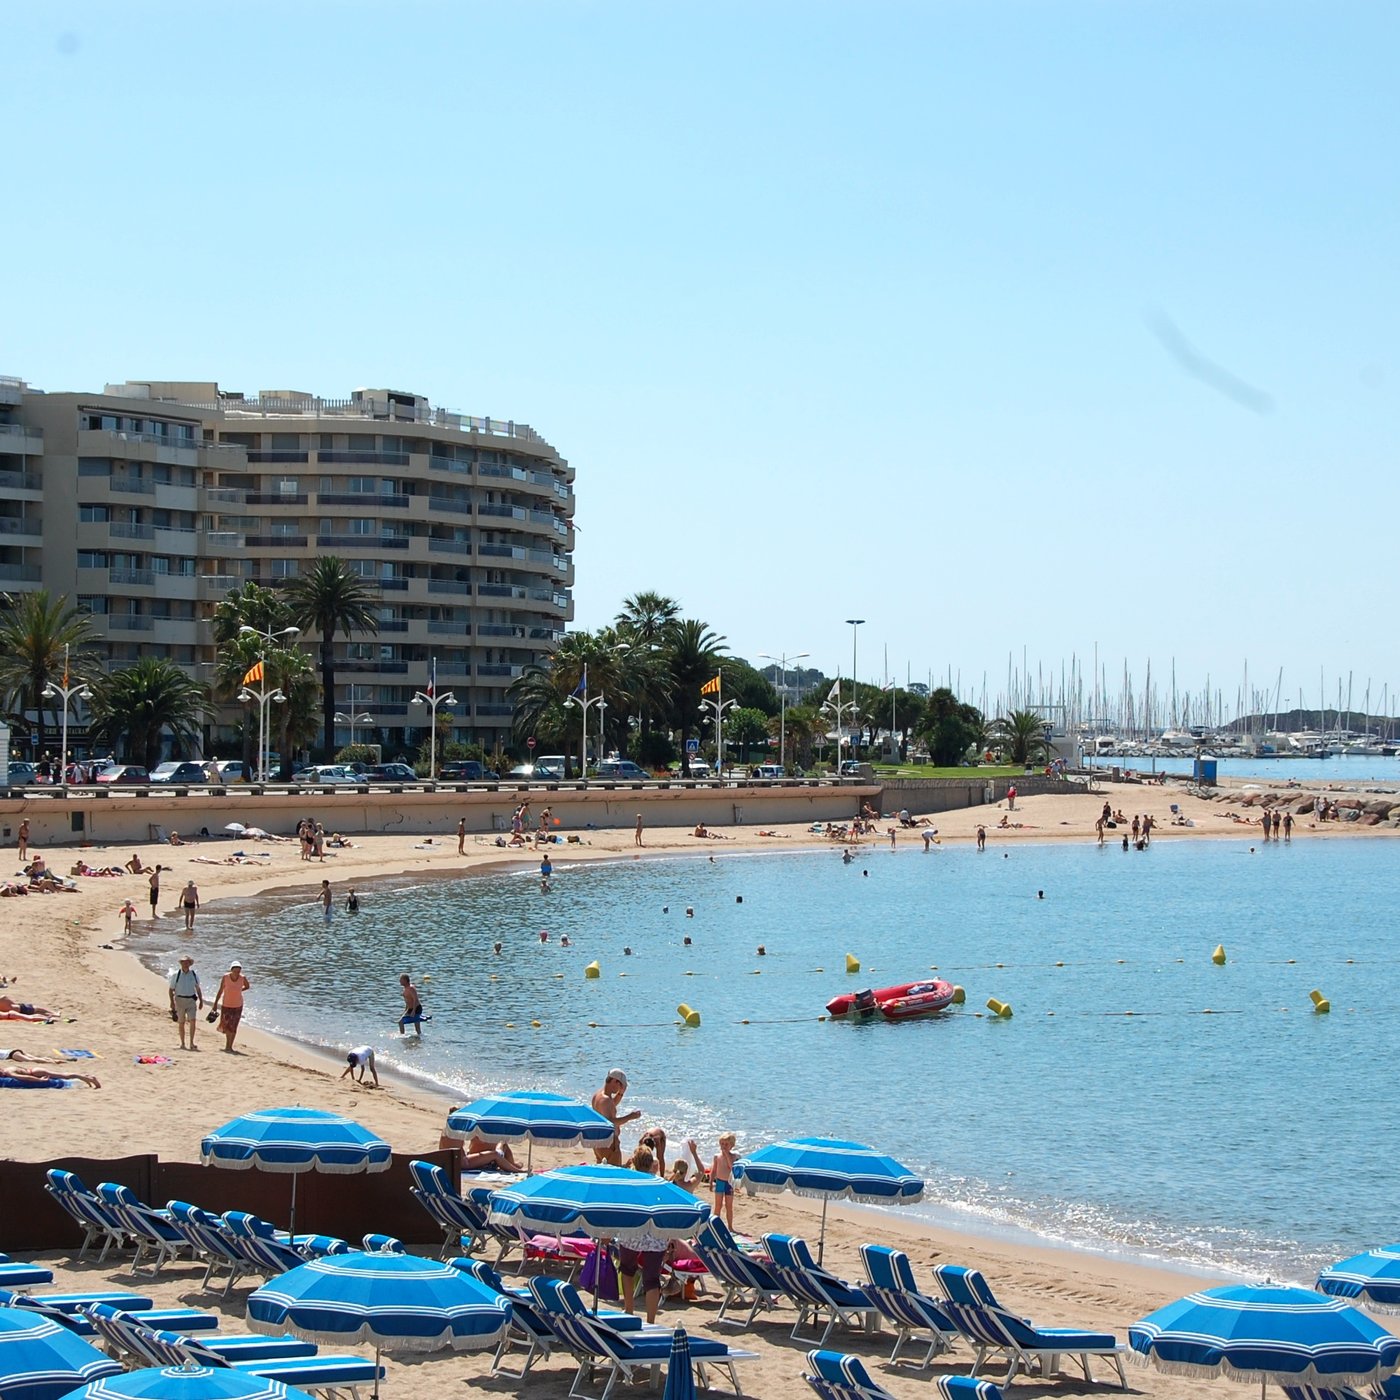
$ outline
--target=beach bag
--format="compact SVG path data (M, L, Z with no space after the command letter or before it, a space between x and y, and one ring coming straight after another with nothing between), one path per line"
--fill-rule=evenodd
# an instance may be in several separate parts
M585 1262L579 1277L580 1291L590 1294L596 1292L598 1297L611 1301L617 1301L620 1297L617 1272L609 1250L600 1245Z

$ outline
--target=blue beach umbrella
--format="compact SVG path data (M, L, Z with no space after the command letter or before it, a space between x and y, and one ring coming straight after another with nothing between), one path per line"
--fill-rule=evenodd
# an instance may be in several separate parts
M466 1140L476 1136L489 1143L527 1143L527 1167L535 1142L564 1146L582 1143L602 1146L611 1141L615 1130L609 1121L586 1104L563 1095L540 1091L517 1091L483 1098L448 1113L446 1135Z
M373 1343L377 1361L382 1350L424 1354L450 1347L459 1350L489 1347L498 1341L511 1320L511 1302L463 1272L441 1262L393 1252L354 1252L311 1260L264 1284L250 1295L247 1306L248 1324L259 1332L279 1334L285 1330L306 1340L330 1344Z
M667 1366L667 1378L662 1400L697 1400L688 1335L684 1327L678 1325L673 1332L672 1347Z
M121 1372L120 1365L69 1330L28 1310L0 1308L0 1400L55 1400L84 1383Z
M1379 1311L1400 1312L1400 1242L1353 1256L1321 1272L1316 1283L1319 1291L1337 1297L1362 1300L1363 1304Z
M311 1171L346 1174L381 1171L389 1168L392 1152L390 1145L353 1120L326 1111L299 1107L279 1107L239 1116L203 1137L200 1147L202 1163L239 1170L253 1169L292 1174L290 1227L295 1230L296 1174Z
M823 1200L818 1259L823 1255L827 1203L835 1198L886 1205L909 1204L922 1200L925 1182L898 1161L864 1144L823 1137L810 1137L768 1144L736 1163L736 1176L750 1192L779 1192L785 1190Z
M312 1400L305 1392L239 1369L189 1365L176 1367L141 1369L98 1380L71 1392L62 1400Z
M1166 1373L1201 1376L1225 1375L1240 1380L1295 1386L1344 1387L1380 1382L1400 1368L1400 1339L1340 1300L1297 1288L1231 1286L1193 1292L1129 1326L1129 1342L1132 1352Z
M665 1239L688 1238L709 1218L710 1206L668 1181L646 1173L600 1164L569 1166L542 1173L493 1192L489 1200L493 1222L556 1235L574 1231L598 1238L614 1238L624 1243L649 1235Z

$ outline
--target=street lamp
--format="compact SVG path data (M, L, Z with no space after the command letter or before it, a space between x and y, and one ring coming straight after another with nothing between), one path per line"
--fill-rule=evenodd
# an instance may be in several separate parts
M852 758L855 758L856 739L855 734L856 712L856 702L858 697L857 676L857 628L865 623L865 619L846 619L847 624L852 626L853 631L852 650L852 745Z
M436 715L439 705L444 705L450 708L455 706L457 702L454 694L450 692L439 695L436 688L436 662L434 657L432 663L431 680L428 692L416 692L410 703L417 705L427 705L430 716L430 768L428 782L434 782L436 769Z
M836 724L836 753L835 774L839 778L840 774L842 727L842 715L851 710L854 721L855 701L840 703L839 676L837 682L837 698L835 702L828 700L819 707L819 712L833 716Z
M372 724L374 717L366 712L351 714L336 712L333 716L334 723L348 725L350 733L349 746L352 750L355 746L355 730L358 725Z
M778 656L760 652L759 658L773 660L778 663L781 669L780 702L780 765L785 765L786 760L785 747L786 672L789 662L808 657L810 653L799 653L790 657L785 654Z
M69 706L72 699L86 700L91 698L91 693L84 682L69 686L69 647L65 644L65 656L63 678L63 685L50 680L42 693L45 698L62 698L63 703L60 772L59 780L65 783L68 764L68 747L67 743L69 719Z
M294 626L273 630L264 630L245 624L239 627L239 634L259 637L264 644L260 649L258 666L245 673L239 699L245 701L257 700L259 707L258 734L258 777L261 782L267 781L267 754L270 738L267 707L269 702L284 703L287 697L277 688L269 689L266 674L266 652L282 638L295 638L301 630ZM253 691L250 685L255 678L260 689Z
M716 774L722 781L724 773L722 717L725 711L738 707L738 702L734 699L723 701L718 693L715 699L701 698L700 702L702 717L707 711L712 713L715 727L717 760L716 765Z

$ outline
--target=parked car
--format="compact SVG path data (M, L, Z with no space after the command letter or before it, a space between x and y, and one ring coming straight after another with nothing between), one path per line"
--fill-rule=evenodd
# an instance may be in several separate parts
M535 759L534 764L535 776L556 780L561 780L565 777L566 765L566 759L564 755L548 755Z
M362 777L346 766L333 764L329 765L314 765L306 767L294 775L292 782L303 785L335 785L339 784L352 785L362 781Z
M153 784L201 784L209 781L209 766L201 761L169 761L158 765L150 774L149 781Z
M840 777L862 777L862 762L855 760L843 760L840 764L839 773Z
M782 765L772 764L758 765L756 776L761 779L780 779L786 777L786 770Z
M445 763L439 767L439 777L444 780L469 781L497 780L498 774L477 760L459 760Z
M242 760L224 760L216 763L219 780L224 783L250 780L253 774Z
M11 786L23 786L35 784L37 780L37 772L35 763L24 761L11 761L8 765L8 781Z
M709 778L713 772L711 765L703 759L692 755L689 760L689 776L699 778ZM684 767L682 765L681 776L684 776Z
M652 776L633 761L625 759L604 759L597 766L596 775L600 778L627 780L647 780Z
M410 765L399 762L370 765L364 774L365 778L372 781L415 782L419 781L418 775Z
M114 764L95 775L94 782L101 784L148 785L150 781L148 770L141 766L125 764Z

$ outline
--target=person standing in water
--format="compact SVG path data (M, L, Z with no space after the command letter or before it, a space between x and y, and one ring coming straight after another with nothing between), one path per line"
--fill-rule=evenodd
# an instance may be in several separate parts
M421 1025L424 1018L424 1009L417 989L414 985L409 974L405 973L399 978L404 1004L404 1013L398 1024L400 1036L405 1035L407 1026L412 1025L417 1035L421 1037Z

